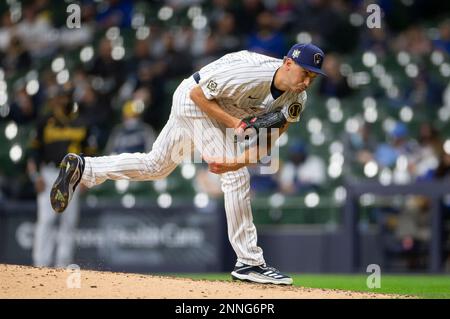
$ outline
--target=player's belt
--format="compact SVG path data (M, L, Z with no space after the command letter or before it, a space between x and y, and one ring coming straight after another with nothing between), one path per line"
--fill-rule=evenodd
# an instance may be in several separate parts
M201 78L200 79L200 75L199 72L195 72L192 76L197 84L199 83Z

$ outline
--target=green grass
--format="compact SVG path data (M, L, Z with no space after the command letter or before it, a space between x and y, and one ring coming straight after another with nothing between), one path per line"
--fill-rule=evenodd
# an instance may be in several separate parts
M381 287L372 289L368 288L366 284L367 276L370 274L364 275L344 275L322 274L302 274L293 276L295 286L313 288L336 289L375 293L410 295L421 298L434 299L450 299L450 276L438 275L381 275ZM195 279L218 280L231 280L229 274L172 274L173 276L190 278Z

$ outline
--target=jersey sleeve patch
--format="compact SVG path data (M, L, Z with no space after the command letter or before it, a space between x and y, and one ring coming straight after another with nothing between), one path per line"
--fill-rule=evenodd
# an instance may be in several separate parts
M288 113L289 117L293 118L297 118L300 114L301 113L302 105L300 103L296 102L289 105L288 109Z
M217 88L218 85L216 84L218 83L213 80L210 80L207 84L207 89L212 92L216 92Z
M300 115L303 110L303 104L297 101L285 106L281 110L288 122L298 122L300 118Z

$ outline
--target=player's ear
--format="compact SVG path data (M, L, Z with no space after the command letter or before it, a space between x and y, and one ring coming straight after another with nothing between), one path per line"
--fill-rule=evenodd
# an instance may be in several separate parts
M293 62L293 60L287 57L284 58L284 63L287 68L290 68Z

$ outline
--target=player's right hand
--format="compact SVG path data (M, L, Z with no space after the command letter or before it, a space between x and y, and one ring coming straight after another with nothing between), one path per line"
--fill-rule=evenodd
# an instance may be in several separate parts
M216 174L222 174L231 171L235 171L245 166L245 164L239 162L235 159L227 158L225 159L221 157L211 157L203 156L203 159L207 162L209 171Z

